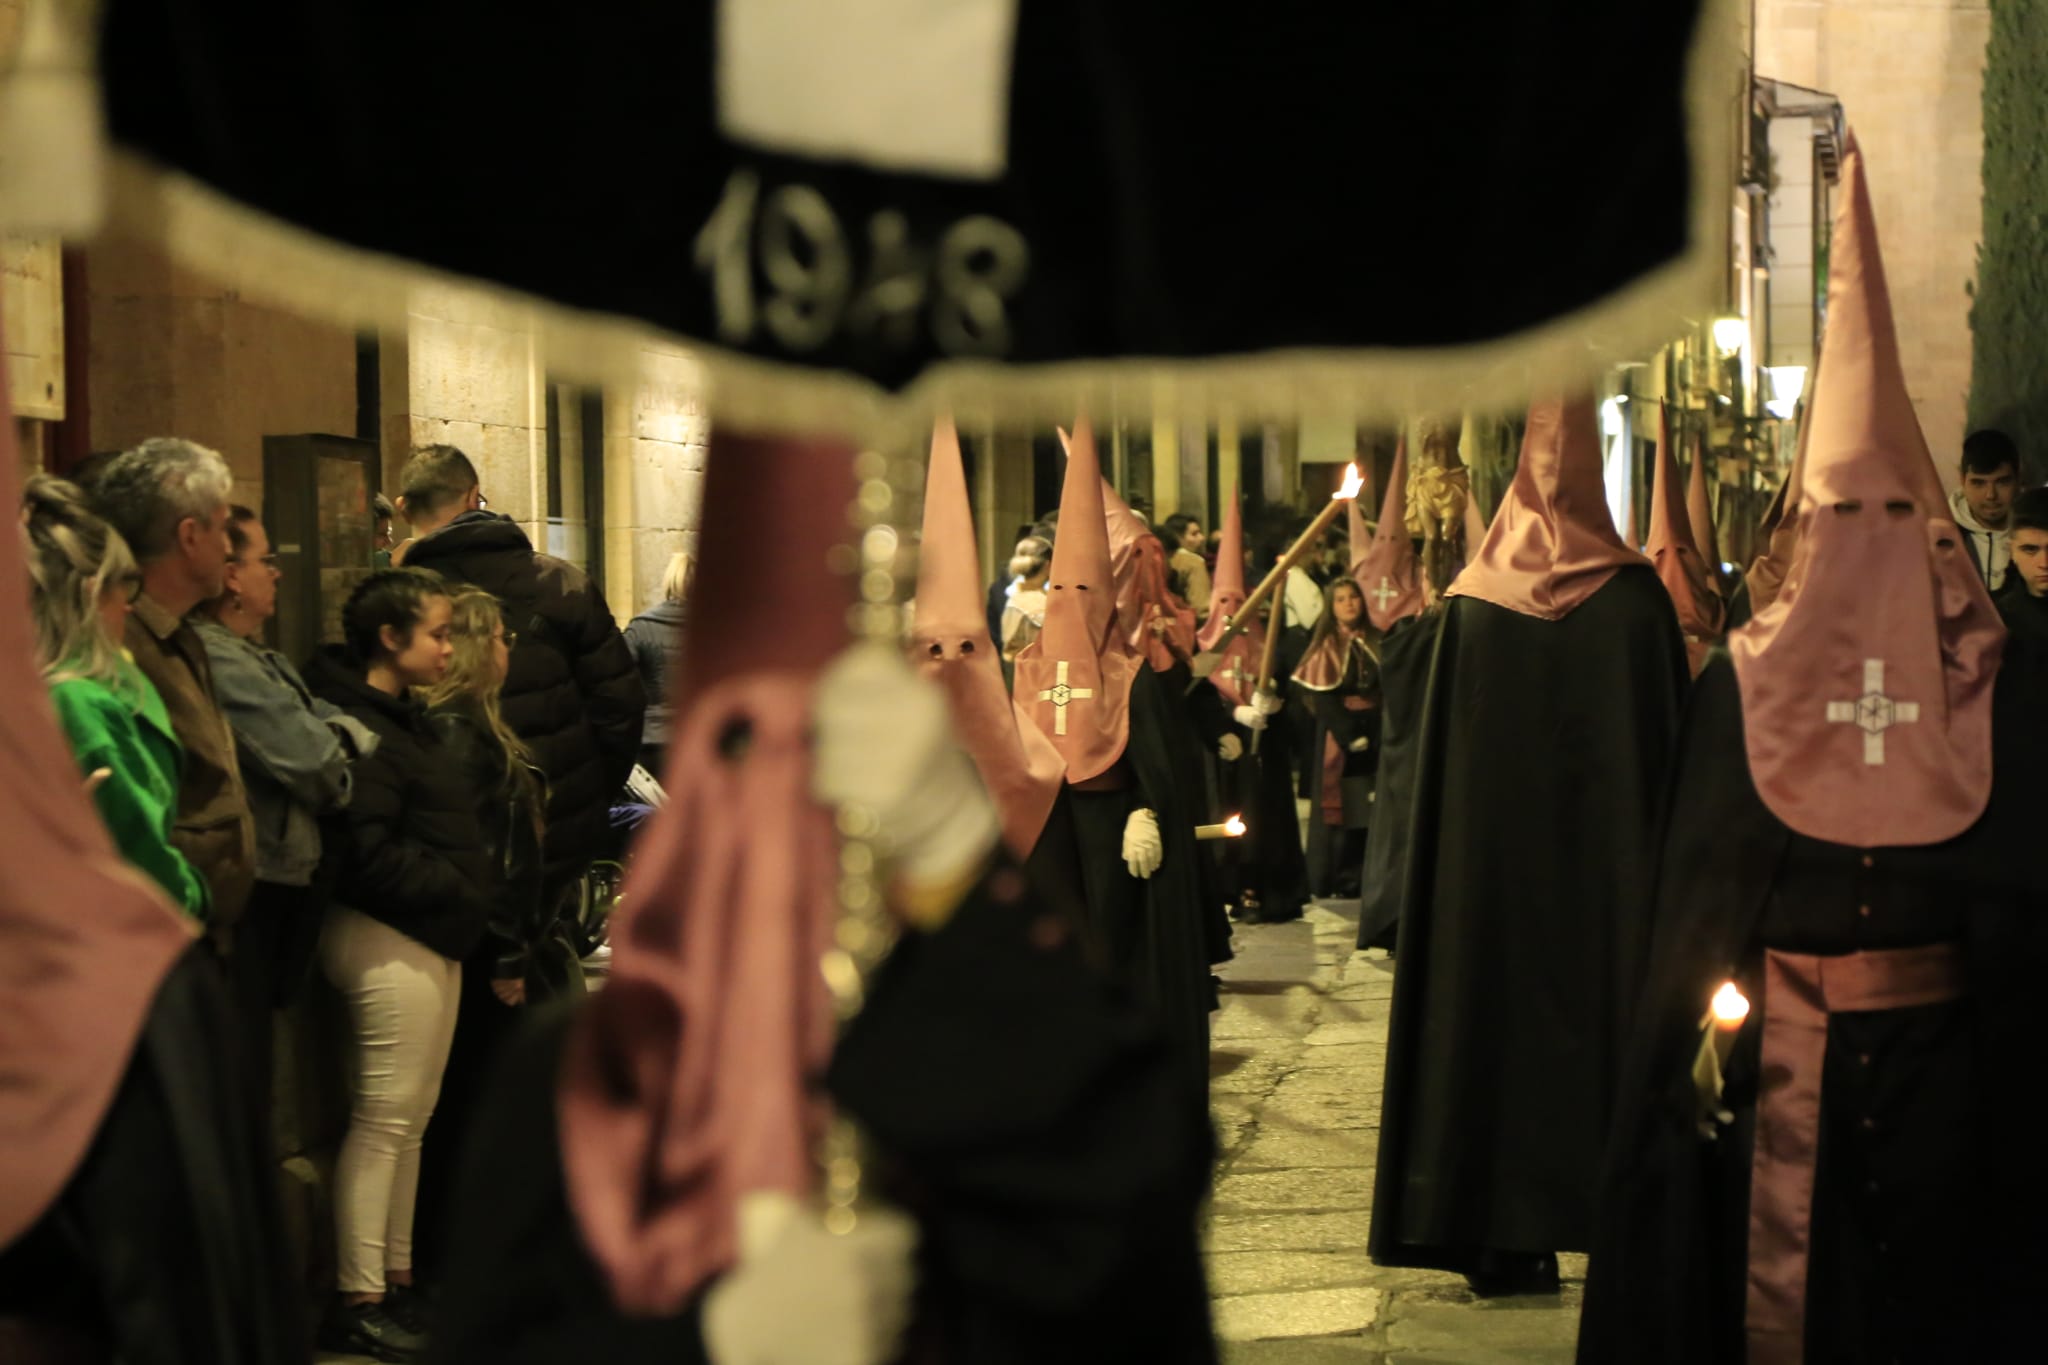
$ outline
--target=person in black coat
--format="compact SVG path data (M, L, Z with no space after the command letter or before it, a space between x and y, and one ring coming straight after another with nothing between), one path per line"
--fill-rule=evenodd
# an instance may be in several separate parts
M638 762L659 779L671 731L673 709L670 697L687 617L687 595L694 563L687 553L679 551L672 555L663 579L663 598L631 620L624 630L624 638L636 664L647 701Z
M400 506L416 534L402 549L402 562L490 592L502 602L510 628L518 634L503 695L503 718L532 752L547 781L546 870L551 893L578 879L591 862L618 852L608 812L640 755L647 698L635 660L602 595L580 569L536 550L515 521L488 511L473 465L459 448L436 444L416 451L403 470Z
M322 1346L397 1361L416 1359L425 1349L425 1321L413 1293L412 1231L423 1137L437 1100L457 1021L463 961L478 949L491 916L494 880L470 782L408 690L440 681L451 657L451 602L441 579L409 567L372 574L353 591L342 613L346 646L316 654L307 679L313 690L376 733L379 747L354 769L355 795L326 838L339 872L319 948L324 973L344 998L358 1058L350 1127L335 1169L339 1304L321 1331Z

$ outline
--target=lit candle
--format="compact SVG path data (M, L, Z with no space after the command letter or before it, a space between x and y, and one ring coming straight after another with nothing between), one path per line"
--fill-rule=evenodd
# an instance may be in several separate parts
M1247 828L1240 815L1234 814L1222 823L1195 826L1195 838L1200 841L1242 837L1245 833Z
M1750 1002L1731 980L1717 988L1701 1021L1702 1039L1693 1066L1693 1078L1700 1102L1702 1131L1711 1136L1714 1131L1714 1119L1724 1123L1733 1118L1721 1106L1725 1068L1740 1031L1750 1012Z

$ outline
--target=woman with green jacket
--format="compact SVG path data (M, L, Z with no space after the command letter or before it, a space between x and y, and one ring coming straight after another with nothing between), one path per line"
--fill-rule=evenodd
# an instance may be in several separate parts
M157 882L176 905L202 921L209 905L206 883L169 840L176 809L182 751L157 692L123 652L123 626L142 582L130 549L115 531L87 509L79 490L62 480L39 474L26 483L24 520L38 661L60 723L83 775L92 782L95 803L122 857Z

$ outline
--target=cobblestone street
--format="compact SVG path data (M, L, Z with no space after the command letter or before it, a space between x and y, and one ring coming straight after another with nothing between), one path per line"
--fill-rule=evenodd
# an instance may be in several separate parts
M1212 1037L1212 1103L1221 1151L1209 1236L1212 1286L1227 1365L1559 1365L1572 1359L1585 1258L1563 1257L1563 1296L1478 1300L1457 1275L1375 1267L1366 1254L1392 983L1392 963L1353 953L1355 905L1343 902L1312 906L1302 922L1239 928Z

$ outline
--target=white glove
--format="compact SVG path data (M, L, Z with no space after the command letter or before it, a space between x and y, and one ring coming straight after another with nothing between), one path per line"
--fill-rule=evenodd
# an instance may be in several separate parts
M1234 708L1232 714L1236 723L1254 732L1264 731L1268 723L1268 714L1255 705L1241 705Z
M1123 855L1132 876L1147 880L1157 871L1163 860L1163 842L1152 810L1141 808L1132 812L1127 821L1123 839Z
M1364 752L1370 747L1370 736L1361 736L1349 743L1348 747L1351 752Z
M954 741L950 710L939 687L917 676L898 650L877 643L851 645L823 672L814 703L816 740L812 789L820 801L836 807L854 805L870 810L880 823L875 850L913 884L937 885L962 876L990 852L1001 835L997 812L970 758Z
M1253 704L1262 712L1269 716L1279 714L1284 708L1284 699L1276 693L1267 691L1256 691Z
M853 1230L840 1236L827 1232L814 1212L796 1211L765 1248L744 1257L736 1268L715 1282L707 1294L702 1321L707 1354L714 1365L883 1365L894 1358L908 1320L915 1277L913 1257L918 1236L913 1222L893 1210L863 1209ZM804 1311L790 1311L800 1301Z
M1227 762L1234 762L1242 756L1244 749L1242 741L1235 734L1225 734L1218 743L1217 750L1219 757Z

